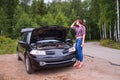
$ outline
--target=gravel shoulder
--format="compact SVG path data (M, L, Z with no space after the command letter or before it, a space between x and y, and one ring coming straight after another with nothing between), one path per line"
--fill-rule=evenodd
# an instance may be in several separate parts
M106 60L98 58L91 57L89 56L85 56L84 65L81 69L77 69L74 67L67 67L54 69L42 70L36 72L30 75L26 73L25 68L25 66L23 62L21 61L17 61L16 56L16 54L7 54L3 55L0 55L0 80L102 80L100 79L105 80L120 80L120 66L113 65L111 64Z

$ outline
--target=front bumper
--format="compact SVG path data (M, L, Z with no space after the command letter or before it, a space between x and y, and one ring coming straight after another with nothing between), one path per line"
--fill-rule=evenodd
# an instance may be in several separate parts
M46 56L39 56L38 58L34 58L31 56L30 55L30 60L32 68L35 69L48 68L61 67L73 65L76 61L76 59L74 55L72 55L74 54L62 57L52 57L48 56L50 57Z

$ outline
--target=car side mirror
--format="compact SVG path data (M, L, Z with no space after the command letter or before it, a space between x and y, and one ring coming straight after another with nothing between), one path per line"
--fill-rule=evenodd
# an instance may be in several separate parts
M67 43L71 45L73 45L73 41L70 39L66 39L66 43Z

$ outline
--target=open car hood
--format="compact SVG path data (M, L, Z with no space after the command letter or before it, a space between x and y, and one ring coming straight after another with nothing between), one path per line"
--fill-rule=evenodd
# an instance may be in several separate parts
M34 42L42 40L54 39L62 41L65 41L68 31L69 30L64 27L60 26L43 26L45 27L38 28L33 30L32 33L31 38L31 42Z

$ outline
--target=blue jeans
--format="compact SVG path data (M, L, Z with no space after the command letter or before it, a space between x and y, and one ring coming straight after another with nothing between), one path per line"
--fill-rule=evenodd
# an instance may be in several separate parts
M77 58L81 63L83 60L83 48L81 46L82 42L82 38L80 38L76 40L76 45L75 46L77 54Z

